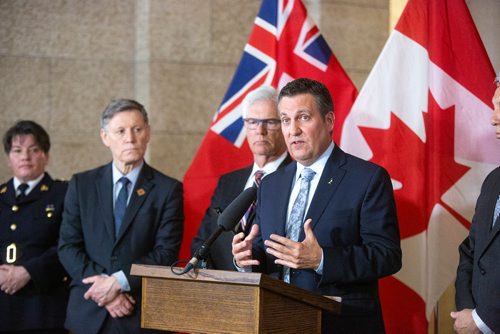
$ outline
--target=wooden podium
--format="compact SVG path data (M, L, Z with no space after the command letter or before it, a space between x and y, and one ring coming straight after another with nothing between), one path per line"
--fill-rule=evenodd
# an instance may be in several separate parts
M142 276L142 312L141 327L155 329L192 333L320 333L322 311L337 313L341 310L339 301L309 292L260 273L243 273L227 271L196 269L184 275L174 275L170 267L133 264L131 271L132 276ZM173 268L178 272L183 268Z

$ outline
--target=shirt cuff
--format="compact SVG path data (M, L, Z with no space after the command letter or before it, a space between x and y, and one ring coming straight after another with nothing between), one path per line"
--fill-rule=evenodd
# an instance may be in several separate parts
M324 257L323 251L322 250L321 260L319 265L318 268L315 269L315 271L318 275L322 275L323 271Z
M476 309L475 308L472 312L472 317L476 325L483 334L495 334L482 320L479 316L476 311Z
M112 276L116 278L120 286L122 292L126 291L130 291L130 286L125 274L124 273L123 271L119 271L112 274Z
M247 272L252 272L252 269L250 268L242 268L237 265L235 260L233 256L233 261L234 267L238 270L236 271L244 273Z

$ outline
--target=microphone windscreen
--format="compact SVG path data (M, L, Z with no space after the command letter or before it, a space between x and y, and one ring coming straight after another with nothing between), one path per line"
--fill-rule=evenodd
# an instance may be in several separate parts
M218 225L222 227L225 231L229 231L233 229L241 219L257 196L257 189L254 187L250 187L245 190L233 200L221 214L218 219Z

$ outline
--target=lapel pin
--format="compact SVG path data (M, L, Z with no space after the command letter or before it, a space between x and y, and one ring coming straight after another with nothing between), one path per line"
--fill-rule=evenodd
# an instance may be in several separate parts
M7 189L7 186L5 186L1 188L0 193L2 194L6 193Z
M328 181L328 183L330 186L333 182L333 178L329 178L331 179Z
M41 191L48 191L49 190L48 186L44 184L45 185L41 185L40 190Z
M136 192L138 196L143 196L145 194L145 190L142 188L138 188Z
M52 204L48 204L45 209L46 212L53 211L55 211L55 206Z

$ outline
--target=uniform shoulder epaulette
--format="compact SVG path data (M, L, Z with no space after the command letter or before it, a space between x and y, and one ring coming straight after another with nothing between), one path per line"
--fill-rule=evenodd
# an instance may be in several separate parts
M0 185L0 194L3 194L7 192L7 183L4 183Z

